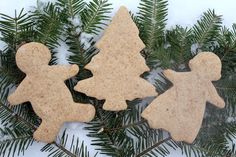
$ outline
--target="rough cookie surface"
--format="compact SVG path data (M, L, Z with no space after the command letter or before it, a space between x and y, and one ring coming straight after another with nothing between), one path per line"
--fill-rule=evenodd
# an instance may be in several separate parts
M24 79L13 93L8 98L11 105L17 105L27 101L31 102L33 108L36 113L42 120L42 122L38 129L34 133L34 138L39 141L49 143L54 141L60 128L64 122L72 122L76 121L83 122L88 122L92 120L95 114L95 110L93 106L74 102L70 92L66 85L65 85L64 81L72 77L78 73L79 69L77 65L70 65L66 66L58 65L49 66L48 64L51 58L51 54L48 48L42 44L33 42L24 45L20 47L16 54L16 58L17 66L27 75Z
M141 98L149 96L153 96L157 95L155 87L139 76L143 73L150 70L146 64L144 59L140 53L140 52L145 46L141 39L139 37L139 31L137 27L130 16L129 12L125 7L121 7L106 30L102 38L96 45L96 46L100 51L91 61L85 68L89 69L93 73L93 77L85 80L80 81L74 89L80 91L90 96L95 97L99 99L105 99L105 104L103 105L103 109L113 111L125 110L127 107L126 100L132 100L136 98Z
M170 70L164 71L164 75L173 83L173 87L168 90L164 93L159 96L143 111L142 116L143 117L148 120L149 125L153 128L157 129L161 128L170 132L173 139L177 141L184 141L189 143L193 142L197 135L201 126L205 110L205 106L207 101L216 106L220 108L224 108L225 104L221 97L218 94L214 86L211 81L215 81L221 78L221 62L217 55L213 53L209 52L201 52L189 62L190 69L193 71L189 72L177 72Z

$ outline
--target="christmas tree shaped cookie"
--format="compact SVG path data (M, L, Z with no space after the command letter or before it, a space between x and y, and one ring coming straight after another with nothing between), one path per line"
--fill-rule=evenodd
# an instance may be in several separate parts
M127 107L126 100L132 100L136 98L140 98L144 97L157 95L153 86L145 80L139 76L146 71L149 71L149 69L145 63L145 59L141 56L140 52L145 46L139 37L139 32L128 11L125 7L121 7L106 30L102 38L95 46L100 50L99 54L94 57L91 61L85 68L89 69L93 73L93 77L79 82L75 88L75 90L80 91L85 93L89 96L95 97L99 99L105 99L105 104L103 105L103 109L113 111L125 110Z
M189 62L189 66L192 71L190 72L177 72L170 70L164 71L164 75L173 83L173 87L158 97L146 108L141 116L148 120L149 125L153 128L161 128L166 130L170 132L173 139L177 141L184 141L189 143L193 142L197 135L201 126L202 121L204 114L206 102L209 102L222 109L225 105L224 101L220 97L211 81L215 81L221 79L221 62L217 55L213 53L209 52L201 52L194 58Z
M7 98L11 105L15 105L20 104L27 101L31 102L33 108L37 115L42 118L42 122L38 129L34 133L34 137L36 140L45 142L49 143L55 140L57 134L60 128L64 122L71 122L75 121L84 122L88 122L92 120L95 114L95 110L93 106L84 104L74 103L73 99L69 90L64 83L65 80L77 74L79 69L77 65L63 65L59 65L49 66L48 64L51 58L51 54L47 47L41 44L37 43L30 43L24 45L20 47L16 54L16 59L17 65L22 71L26 73L26 77L24 79L17 88L15 92Z

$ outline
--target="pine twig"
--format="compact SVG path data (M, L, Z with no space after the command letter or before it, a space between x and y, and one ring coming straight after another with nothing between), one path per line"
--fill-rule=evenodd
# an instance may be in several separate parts
M147 122L147 120L142 120L140 121L139 121L135 123L130 124L115 128L110 128L112 129L106 128L105 127L104 132L111 132L123 129L129 128L134 126L143 124Z
M0 103L3 108L4 106L4 110L5 109L13 115L17 117L17 119L23 122L33 130L36 130L38 127L24 119L24 118L17 114L11 109L5 105L4 105L1 103ZM58 144L54 141L52 144L54 144L56 146L68 155L72 157L76 157L77 156L64 147L62 145ZM28 136L31 137L33 136Z
M17 114L11 109L5 105L4 106L1 102L0 104L2 107L13 115L15 115L12 117L17 117L17 119L23 122L33 130L36 130L37 128L38 127L33 124L29 122L19 115Z
M167 137L169 138L166 138L162 140L150 147L140 153L135 156L137 157L141 157L149 152L155 148L168 141L171 140L171 137Z
M67 149L61 145L55 142L55 141L51 144L53 144L64 152L71 157L77 157L77 156Z

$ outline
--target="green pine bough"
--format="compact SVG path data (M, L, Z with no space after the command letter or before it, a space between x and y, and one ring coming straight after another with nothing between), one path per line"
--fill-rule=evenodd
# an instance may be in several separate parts
M128 110L117 112L110 112L102 110L102 104L103 102L74 91L73 88L78 81L92 76L91 72L83 68L98 51L94 46L95 42L94 37L99 34L110 18L107 14L111 12L111 5L108 0L93 0L87 4L84 0L58 0L54 3L49 3L45 4L38 2L38 6L31 11L27 12L22 10L13 17L0 13L0 40L6 45L0 52L0 120L1 124L0 157L9 157L21 155L35 142L32 137L32 134L39 125L41 121L38 116L34 113L30 102L16 107L10 107L6 100L12 88L16 87L25 76L17 67L15 61L15 55L17 50L22 44L33 41L41 42L49 47L52 51L53 58L50 64L57 64L58 49L62 43L66 44L71 53L68 58L68 62L78 64L81 70L79 74L74 78L66 82L73 95L74 100L79 102L86 103L90 102L95 106L97 111L95 119L87 125L85 129L89 132L88 136L92 138L92 143L98 151L100 155L105 155L115 157L135 157L158 156L163 157L168 155L172 151L179 149L188 157L232 157L236 156L236 150L234 142L236 135L236 121L235 121L236 109L236 23L230 28L222 27L222 17L215 14L214 10L207 10L197 22L190 28L188 27L176 26L170 29L166 28L168 9L168 0L141 0L139 7L139 11L137 15L131 14L140 31L140 36L146 45L146 48L141 52L145 58L147 63L152 70L159 68L163 69L167 68L171 68L177 71L185 71L189 70L187 63L196 54L201 51L211 51L218 55L221 60L223 65L222 72L222 79L214 83L220 95L225 99L226 107L223 111L213 108L209 105L207 108L201 130L196 140L193 144L189 144L173 141L165 131L150 129L146 121L140 117L140 113L144 110L145 104L144 100L135 100L128 103ZM40 150L48 153L48 156L55 157L82 157L97 156L98 154L91 154L88 149L86 144L77 137L71 134L72 138L68 138L68 132L65 130L63 134L54 142L46 145ZM172 85L160 73L160 77L156 79L156 87L158 91L164 92ZM83 40L86 35L86 41Z

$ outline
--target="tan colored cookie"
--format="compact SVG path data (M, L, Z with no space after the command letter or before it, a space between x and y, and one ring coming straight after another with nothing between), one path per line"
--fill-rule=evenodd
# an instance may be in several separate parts
M147 119L150 126L151 127L156 129L161 128L170 132L173 139L177 141L184 141L189 143L193 142L197 135L201 126L205 110L206 102L209 102L220 108L224 108L225 104L221 97L218 94L214 86L211 81L215 81L221 78L221 62L217 55L213 53L209 52L201 52L189 62L190 69L193 71L187 72L177 72L170 70L164 71L164 75L173 83L173 87L168 90L164 93L156 98L144 111L141 116Z
M95 97L99 99L105 99L105 104L103 105L103 109L113 111L125 110L127 107L126 100L132 100L136 98L140 98L157 95L154 87L145 80L139 76L146 71L149 71L149 69L145 63L145 59L141 56L140 52L145 46L139 37L139 31L135 24L132 20L128 11L125 7L121 7L106 30L102 38L96 45L100 51L85 68L89 69L93 73L93 77L85 80L80 81L76 86L74 90L80 91L85 93L89 96Z
M64 122L74 122L72 121L88 122L92 120L95 114L95 110L93 106L84 104L74 103L73 99L69 90L65 84L64 81L77 74L79 70L78 65L59 65L49 66L48 64L51 58L51 53L47 47L39 43L30 43L24 45L20 47L16 54L16 60L18 67L27 75L17 88L15 92L7 98L11 105L17 105L27 101L31 102L33 108L37 115L42 118L42 122L38 129L34 133L34 137L36 140L45 142L49 143L54 141L60 128Z

